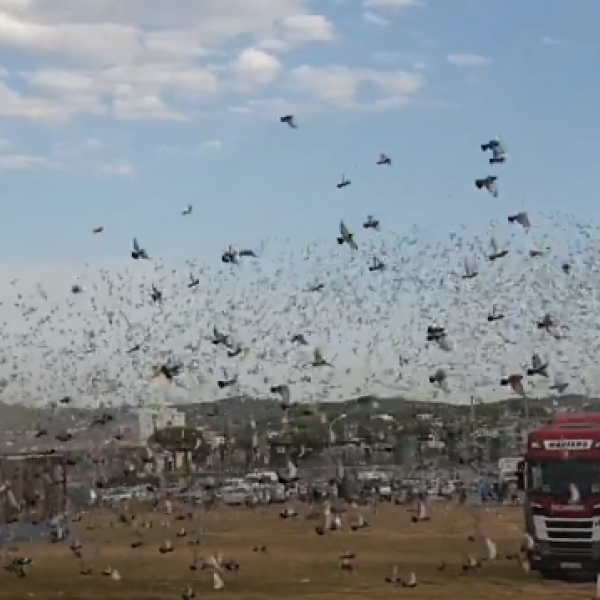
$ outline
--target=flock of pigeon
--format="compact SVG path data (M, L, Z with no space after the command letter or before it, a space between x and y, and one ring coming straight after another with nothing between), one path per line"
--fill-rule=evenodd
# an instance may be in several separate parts
M567 389L593 394L600 386L596 357L599 345L594 318L599 277L596 258L600 244L597 230L565 214L530 216L526 211L509 215L504 230L494 222L488 240L459 231L418 230L402 235L387 230L375 215L365 216L360 237L342 219L337 237L308 244L298 253L290 240L263 239L255 249L229 246L212 266L190 259L174 266L156 258L157 251L134 237L131 252L132 266L119 271L85 266L74 283L13 281L4 293L3 349L0 358L0 388L4 401L38 405L69 395L78 406L107 401L135 404L212 399L222 393L274 397L272 390L287 386L293 401L335 400L365 394L402 395L422 401L437 397L465 403L473 396L486 401L506 397L509 387L515 394L536 396ZM505 142L495 139L480 146L494 166L507 164ZM499 196L497 175L475 180L475 187ZM381 152L375 164L392 168L392 157ZM292 129L298 126L293 114L280 119ZM182 218L194 218L193 205L182 210ZM351 180L343 176L337 188L351 186ZM101 236L105 226L97 226L92 233ZM483 259L489 264L484 270L477 266Z

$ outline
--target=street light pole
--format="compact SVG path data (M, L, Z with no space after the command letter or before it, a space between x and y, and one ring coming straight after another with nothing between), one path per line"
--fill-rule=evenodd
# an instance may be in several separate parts
M342 420L346 419L347 415L346 413L342 413L331 421L328 427L327 444L327 454L329 466L331 467L332 460L331 455L331 443L333 432L333 426L338 422Z

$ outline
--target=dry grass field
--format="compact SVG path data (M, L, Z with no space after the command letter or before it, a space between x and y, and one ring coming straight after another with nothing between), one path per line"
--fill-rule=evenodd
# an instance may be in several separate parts
M0 572L0 598L13 599L49 598L118 600L126 598L144 600L180 599L183 587L192 586L197 598L252 600L291 598L329 600L347 598L371 600L398 597L420 599L492 600L518 597L568 600L594 597L593 585L543 581L537 574L525 574L516 560L508 560L503 555L515 552L520 543L521 511L514 508L490 509L484 518L485 526L497 543L501 559L486 563L477 571L464 573L462 567L467 556L486 556L483 541L469 541L468 536L477 529L476 509L439 503L435 508L431 521L413 525L405 508L386 505L369 517L372 526L354 533L348 528L321 536L314 533L319 521L305 519L306 507L299 507L299 518L282 520L276 508L242 509L219 508L205 515L199 513L185 521L172 519L168 529L164 527L165 516L157 512L138 516L154 523L151 529L136 528L121 522L117 514L87 515L76 525L83 545L83 560L77 559L66 544L21 544L11 555L33 557L34 565L26 577L20 578L6 571ZM219 553L238 562L241 568L237 573L224 572L225 590L214 590L212 572L190 570L195 550L200 558ZM403 577L414 571L418 579L418 587L409 589L385 583L395 564ZM355 553L353 573L340 570L340 556L345 550ZM201 521L205 530L201 545L191 546L188 541ZM171 539L175 548L172 553L160 554L159 547L166 538ZM122 580L113 580L101 572L110 567L119 571ZM176 538L176 532L183 524L190 532L186 538ZM266 552L255 552L254 547L266 545ZM144 543L136 549L130 546L136 541ZM91 570L83 576L81 570Z

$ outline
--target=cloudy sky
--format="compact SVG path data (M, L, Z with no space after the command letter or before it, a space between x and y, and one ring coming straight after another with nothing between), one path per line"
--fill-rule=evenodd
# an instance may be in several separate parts
M217 255L227 243L246 244L271 235L304 239L328 235L342 216L352 222L374 212L398 230L408 230L413 222L448 221L478 225L523 205L536 210L566 207L584 218L596 216L597 207L587 199L597 187L596 145L600 135L600 121L596 118L600 91L595 78L600 61L596 30L600 6L595 0L578 0L576 9L562 0L511 2L416 0L313 1L297 0L103 0L0 0L0 180L3 210L2 261L7 263L106 259L124 256L135 233L163 256ZM495 134L504 136L512 157L501 179L501 201L495 203L473 187L473 179L489 171L478 145ZM393 170L373 168L378 151L388 152L394 160ZM299 130L292 131L277 122L288 111L297 115ZM188 202L194 204L195 219L182 220L179 213ZM334 186L344 173L354 184L340 193ZM105 226L104 237L91 239L91 227Z
M164 258L163 282L171 264L188 258L219 269L221 251L230 244L256 247L265 238L280 238L291 253L320 238L335 242L340 218L356 229L368 213L380 217L388 232L409 233L415 224L444 235L453 230L484 236L491 221L506 224L506 215L519 211L571 213L585 223L599 222L597 157L600 55L597 28L600 6L597 0L578 0L575 8L563 0L525 0L519 3L476 0L173 0L0 0L0 176L2 216L0 276L27 283L30 294L38 281L67 295L70 284L85 271L85 284L92 288L101 265L113 272L140 267L128 257L133 235L155 257ZM508 143L509 163L492 170L479 146L498 134ZM473 187L474 180L491 172L500 175L498 200ZM23 309L18 287L3 286L3 306ZM300 128L292 130L278 121L285 114L294 113ZM391 168L374 165L380 151L394 160ZM440 275L448 262L442 252L430 272ZM573 290L564 282L555 296L564 300ZM338 191L336 185L344 174L353 185ZM180 215L189 203L195 207L190 217ZM534 326L536 305L528 316L528 326ZM422 278L410 293L421 293ZM103 235L92 235L93 228L102 226ZM150 266L144 285L153 277Z

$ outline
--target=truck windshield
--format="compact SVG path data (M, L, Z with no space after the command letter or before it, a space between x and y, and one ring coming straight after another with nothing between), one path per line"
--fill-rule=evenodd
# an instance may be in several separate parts
M600 462L588 460L574 460L570 459L558 461L531 461L528 465L528 491L533 492L557 495L569 495L569 485L574 484L583 497L590 494L600 493Z

